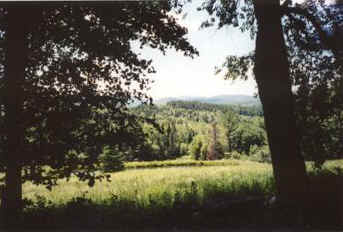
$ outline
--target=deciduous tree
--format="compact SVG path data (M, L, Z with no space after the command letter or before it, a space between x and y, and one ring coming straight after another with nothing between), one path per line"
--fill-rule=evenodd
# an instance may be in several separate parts
M188 30L177 24L175 18L169 13L173 5L176 9L180 6L171 2L145 2L70 3L38 4L33 3L19 4L14 3L2 4L0 9L1 51L0 81L1 163L5 171L5 191L3 206L8 226L15 226L21 207L22 191L21 187L23 180L30 180L36 183L42 183L50 187L60 178L69 178L72 174L92 185L96 179L101 177L96 175L98 158L105 146L115 146L127 141L131 135L126 128L135 127L136 117L128 113L127 106L135 100L148 104L152 101L145 92L150 82L146 75L155 72L150 60L142 59L133 48L135 43L137 47L149 46L165 53L167 48L173 48L190 57L198 53L184 37Z
M337 29L337 16L329 18L336 26L333 32L333 36L329 36L323 29L323 23L319 20L320 16L319 10L321 5L320 1L310 0L302 5L293 4L291 0L282 1L278 0L251 0L247 1L233 0L204 1L200 10L205 10L210 14L210 19L203 23L203 27L216 25L220 28L226 25L238 27L243 31L250 31L251 37L256 39L256 45L254 53L241 57L229 56L225 65L229 70L226 76L230 78L241 77L246 80L249 65L254 64L254 76L258 87L258 91L263 107L265 122L272 159L274 174L279 199L286 204L295 206L305 202L308 183L304 160L300 154L295 114L294 101L292 90L292 79L290 73L290 63L285 38L288 34L284 34L283 21L285 17L303 17L308 24L312 24L312 29L317 36L319 43L322 44L322 49L330 49L338 60L340 59L341 43L337 43L341 31ZM295 30L304 25L292 19L292 26ZM300 39L302 35L295 32L294 36Z

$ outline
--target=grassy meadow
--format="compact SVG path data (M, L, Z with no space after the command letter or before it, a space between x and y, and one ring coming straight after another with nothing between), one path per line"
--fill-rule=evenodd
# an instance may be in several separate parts
M97 227L140 228L161 226L166 227L180 226L185 227L214 227L248 225L259 225L282 224L286 218L295 221L293 213L266 207L266 202L274 193L275 187L270 164L239 160L207 161L202 164L196 164L191 160L184 159L178 161L140 162L126 163L126 170L111 174L111 182L104 181L96 183L91 189L87 184L72 178L68 181L62 180L50 191L43 186L37 186L26 182L23 187L25 202L24 214L18 221L27 227ZM325 165L324 171L317 172L309 166L311 177L320 176L335 176L343 174L338 167L342 167L343 161L334 161ZM183 164L178 166L176 163Z
M126 162L124 165L125 169L132 169L153 168L174 167L191 167L212 166L231 166L240 165L241 163L237 160L230 159L230 160L225 159L221 160L210 160L212 161L206 160L203 161L199 160L195 160L188 156L185 156L178 159L173 160L155 161L144 162L140 161L134 162Z
M47 190L44 186L37 186L30 183L24 184L24 198L35 200L37 196L42 197L57 204L64 204L76 197L81 196L91 199L96 202L103 202L112 197L134 201L138 205L143 207L149 204L149 200L153 199L159 204L168 206L168 202L162 202L167 198L173 198L177 192L181 197L189 191L196 191L196 198L201 201L216 193L223 193L231 195L253 194L260 195L271 194L273 190L273 184L271 176L271 166L267 164L256 163L249 161L229 161L220 162L216 161L210 161L203 162L207 166L197 167L174 167L172 165L166 169L167 165L174 162L167 161L164 168L150 168L142 169L141 165L138 169L130 169L115 173L111 173L111 182L104 181L96 183L94 187L88 187L88 185L73 178L67 182L64 180L60 181L58 186L53 187L52 191ZM142 164L150 167L149 163L155 166L155 162L138 162ZM138 164L127 164L127 166L132 166ZM211 162L215 166L210 166Z

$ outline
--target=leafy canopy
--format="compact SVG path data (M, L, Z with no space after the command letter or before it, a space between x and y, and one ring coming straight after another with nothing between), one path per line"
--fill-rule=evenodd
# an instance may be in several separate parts
M335 157L343 151L340 143L343 133L343 128L341 124L343 107L342 82L343 63L342 58L343 20L343 5L339 3L328 5L323 0L307 0L302 4L298 4L291 0L281 1L280 7L282 19L282 23L290 67L290 75L293 85L298 132L303 156L316 161L318 165L322 164L326 159ZM253 1L229 0L208 0L198 9L208 11L209 19L203 23L203 27L216 26L220 28L227 26L237 27L243 32L249 32L253 40L256 34L256 20L254 14ZM255 60L255 52L241 56L228 56L222 66L215 69L217 74L224 73L224 79L247 79L249 71L253 68Z
M25 79L22 84L23 102L18 120L24 131L24 141L20 148L22 154L19 161L24 169L24 179L52 186L58 178L70 177L71 173L93 185L95 178L102 178L96 174L99 157L105 147L109 148L134 141L138 118L127 111L129 104L137 100L148 105L152 100L146 93L150 81L147 75L155 71L151 60L144 59L137 52L133 44L137 44L141 47L146 46L157 49L164 53L170 48L182 51L185 56L192 57L198 53L184 37L188 30L180 26L170 12L175 2L146 1L142 2L113 2L103 5L91 4L64 3L42 6L31 4L25 7L27 14L22 19L28 27L27 40L27 66L25 70ZM5 129L0 132L1 165L6 169L6 155L2 149L8 137L9 132L4 123L6 109L4 89L6 82L4 75L6 33L8 29L8 16L13 8L9 7L0 8L0 29L1 33L0 42L1 65L0 74L0 126Z

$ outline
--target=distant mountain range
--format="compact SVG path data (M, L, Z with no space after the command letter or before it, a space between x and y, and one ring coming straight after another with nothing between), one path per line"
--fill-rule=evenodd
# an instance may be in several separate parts
M166 102L175 101L180 101L178 100L185 101L196 101L205 103L216 104L238 105L255 105L260 104L260 100L257 98L252 96L246 95L217 95L219 96L208 97L204 97L198 96L194 97L190 96L174 97L161 98L161 99L154 100L154 103L158 105L162 105L168 103Z

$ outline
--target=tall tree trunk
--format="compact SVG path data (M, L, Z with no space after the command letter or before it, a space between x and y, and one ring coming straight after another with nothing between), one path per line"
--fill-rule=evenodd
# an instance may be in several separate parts
M308 183L304 159L301 157L298 144L296 129L296 123L294 111L294 102L291 87L291 82L289 74L289 67L281 23L280 0L254 0L254 6L258 27L258 31L256 41L256 49L255 66L254 71L258 87L259 95L263 106L265 122L272 158L272 162L278 197L282 202L291 206L304 205Z
M8 25L5 36L6 45L5 58L5 113L7 140L5 147L5 162L6 167L5 188L3 202L4 218L6 226L11 227L16 226L22 207L22 191L21 168L21 160L20 158L23 154L24 131L22 121L23 99L23 83L25 76L25 68L27 64L27 25L25 22L26 18L25 16L28 9L24 7L13 6L7 8L7 19Z

